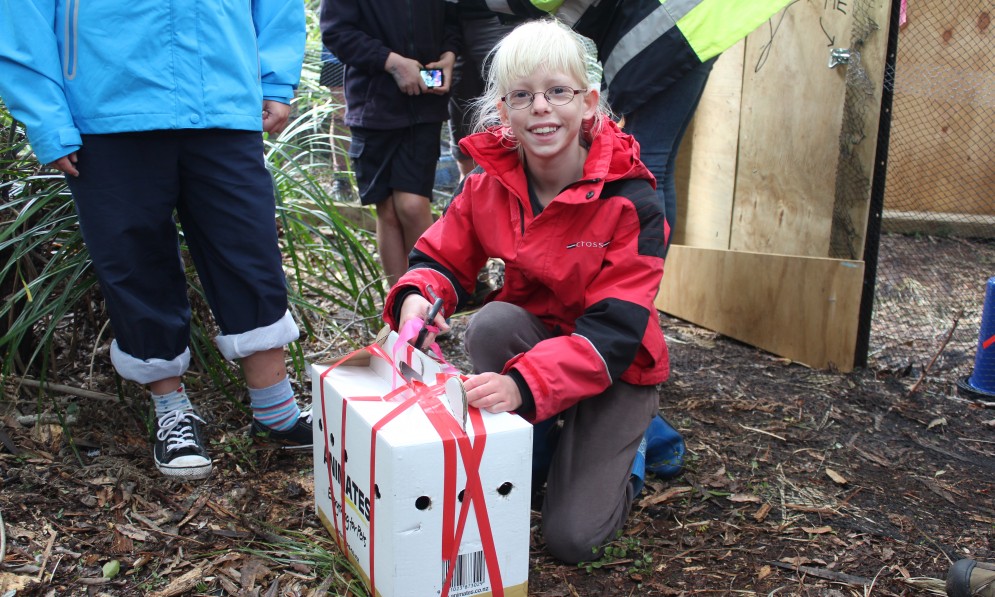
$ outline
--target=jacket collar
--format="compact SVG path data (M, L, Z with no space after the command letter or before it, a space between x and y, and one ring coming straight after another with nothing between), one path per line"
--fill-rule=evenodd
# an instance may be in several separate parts
M621 131L615 122L606 120L600 133L592 139L581 182L570 187L582 191L562 194L560 199L572 201L585 201L598 197L604 184L615 180L639 178L648 179L655 188L655 179L639 158L639 145L632 136ZM517 197L528 201L527 183L518 150L510 146L501 136L501 127L495 126L483 132L468 136L460 142L460 148L469 155L489 174L496 178ZM594 195L588 196L592 190Z

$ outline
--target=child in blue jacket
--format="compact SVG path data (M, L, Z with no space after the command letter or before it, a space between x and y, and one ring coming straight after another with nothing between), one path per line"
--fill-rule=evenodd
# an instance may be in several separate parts
M115 335L109 354L121 377L149 386L155 411L154 463L165 476L178 480L205 479L212 471L197 416L181 382L190 362L189 338L191 314L174 215L178 219L220 332L215 341L225 358L240 361L249 390L255 432L289 444L311 444L310 414L300 412L287 375L283 348L300 333L289 312L276 228L274 190L263 160L263 131L277 135L286 125L302 65L305 37L304 7L300 0L254 0L236 3L212 0L57 2L53 0L0 0L0 96L25 129L38 160L65 173Z

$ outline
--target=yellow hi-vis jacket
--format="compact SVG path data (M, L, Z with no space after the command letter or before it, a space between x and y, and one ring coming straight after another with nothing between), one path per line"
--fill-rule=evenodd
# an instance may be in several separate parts
M551 14L595 42L604 71L603 75L608 91L608 101L616 113L624 115L635 110L648 98L662 91L697 65L717 56L753 31L793 0L460 0L460 3L478 4L482 1L495 13L536 18Z

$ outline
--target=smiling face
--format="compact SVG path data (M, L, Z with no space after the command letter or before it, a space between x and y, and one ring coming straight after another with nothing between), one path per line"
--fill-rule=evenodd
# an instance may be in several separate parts
M527 161L532 164L543 163L566 168L582 166L586 153L580 142L583 121L595 118L598 102L598 92L594 90L580 91L565 105L553 105L546 98L543 92L557 88L569 90L583 89L581 83L564 73L540 69L527 77L514 79L509 82L507 92L522 91L535 93L531 106L520 109L513 109L504 101L500 102L498 109L502 124L510 128L525 154Z

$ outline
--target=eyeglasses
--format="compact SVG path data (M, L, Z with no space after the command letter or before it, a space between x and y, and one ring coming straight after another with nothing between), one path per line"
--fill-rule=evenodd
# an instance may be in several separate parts
M586 90L582 90L561 86L554 86L541 93L549 104L558 106L567 104L571 102L575 95L588 92ZM537 94L526 90L515 90L500 98L509 107L513 109L526 109L532 105Z

